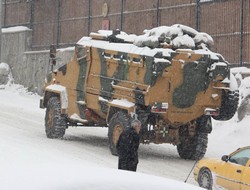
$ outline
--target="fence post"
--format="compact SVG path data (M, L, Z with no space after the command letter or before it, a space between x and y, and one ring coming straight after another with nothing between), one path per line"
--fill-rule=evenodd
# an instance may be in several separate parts
M33 21L34 17L34 14L33 16L34 12L34 5L33 0L28 1L30 2L30 24L29 25L30 29L33 29L33 23L34 19Z
M57 1L57 33L56 46L58 49L59 45L59 44L61 36L61 29L59 28L61 28L60 24L61 14L61 3L60 2L62 1L58 0Z
M1 47L2 45L2 0L0 0L0 64L2 61Z
M160 0L158 0L157 3L157 27L160 26L160 16L159 18L160 14L159 12L160 10L159 11L160 4Z
M123 29L123 19L124 5L124 0L121 0L121 15L120 28L121 32Z
M200 16L201 12L200 7L200 0L196 0L196 30L199 31L200 31Z
M88 3L88 35L89 35L91 31L90 32L91 28L90 30L91 16L91 0L89 0Z
M7 5L6 7L7 2L6 1L8 0L5 0L4 3L4 21L3 26L5 27L6 26L7 12Z
M244 65L243 64L243 46L244 30L244 4L243 0L241 0L241 10L240 15L241 13L240 18L241 16L240 21L240 31L241 29L240 34L240 66Z

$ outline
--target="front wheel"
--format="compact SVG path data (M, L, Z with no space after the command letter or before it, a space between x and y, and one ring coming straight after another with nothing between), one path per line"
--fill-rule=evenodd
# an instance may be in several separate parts
M129 126L129 116L125 113L120 111L116 113L112 116L112 117L109 123L108 137L109 139L109 148L111 152L112 155L117 155L117 151L116 146L118 142L120 135L123 131L125 128Z
M204 169L201 169L198 175L198 183L200 187L210 190L212 190L213 182L212 174L210 170L206 168L202 168Z
M67 119L65 115L61 114L61 105L60 101L58 97L51 97L48 101L47 106L45 120L45 128L46 136L49 138L61 138L63 137L65 133L65 129L67 128Z

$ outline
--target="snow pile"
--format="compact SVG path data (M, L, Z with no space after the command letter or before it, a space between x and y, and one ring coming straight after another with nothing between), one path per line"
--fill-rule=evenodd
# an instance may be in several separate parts
M40 98L40 96L38 94L28 91L28 88L27 88L22 85L13 83L14 82L10 82L5 85L0 85L0 90L4 90L9 92L10 93L14 95L27 96L31 96L29 95L35 96ZM20 102L19 103L20 105Z
M111 155L107 146L107 128L93 128L89 129L73 128L68 129L66 136L63 140L55 140L47 139L44 133L44 110L39 109L39 101L40 97L36 95L30 95L24 88L19 85L14 85L6 86L5 90L0 90L0 121L1 125L0 130L0 184L1 190L28 189L90 189L94 190L101 189L112 189L119 190L128 189L132 190L145 189L166 189L179 190L183 189L190 190L200 188L168 179L170 178L184 181L195 162L184 160L179 158L176 151L176 147L167 144L157 145L153 144L147 145L140 145L139 154L140 161L138 171L135 173L117 170L117 158ZM220 121L212 120L213 124L213 131L209 135L208 148L205 157L215 157L220 158L223 154L228 154L240 147L249 145L249 139L250 129L249 124L250 120L250 116L246 116L241 122L236 122L236 117L228 121ZM158 178L154 176L141 173L147 173L164 176L164 178ZM189 180L189 182L192 178L192 173ZM242 89L241 93L246 90Z
M236 78L234 76L231 72L230 74L230 83L229 81L230 87L230 91L234 91L239 90ZM224 78L223 82L226 83Z
M79 136L75 136L73 132L76 128L71 128L72 131L67 131L67 136L62 140L57 140L47 139L44 130L44 122L45 110L39 109L39 96L27 93L26 88L14 84L7 86L4 90L0 90L0 121L1 125L0 130L0 190L14 190L18 189L33 190L64 190L68 189L107 190L150 190L155 189L184 190L202 190L198 187L164 177L158 177L151 175L147 175L140 172L130 172L117 170L117 158L111 155L105 143L99 142L102 138L107 139L107 128L102 128L80 129L75 131Z
M5 85L12 82L13 80L10 68L8 64L4 63L0 63L0 87L2 88L4 87L1 85Z
M195 47L195 42L194 37L195 37L199 34L197 31L190 27L182 25L176 24L178 25L169 26L162 26L154 28L150 30L144 30L144 35L139 36L135 39L134 44L140 47L148 46L149 47L154 48L162 46L160 45L165 45L170 47L171 48L175 49L182 48L187 48L194 49ZM197 37L196 39L198 44L200 42Z
M246 115L250 115L250 77L247 77L243 79L242 80L239 88L240 92L240 101L238 111L238 118L240 122Z
M206 33L202 32L199 33L198 32L194 38L193 38L195 42L195 44L203 44L201 43L208 44L209 46L213 46L214 44L213 38L211 36Z
M132 43L137 46L140 47L158 48L165 47L173 49L209 49L214 43L213 38L209 35L207 33L199 32L192 28L184 25L178 24L170 26L161 26L154 28L150 30L144 30L144 34L137 36L133 34L128 35L127 33L118 31L104 30L99 30L98 33L91 33L92 36L99 37L104 37L109 40L113 42L125 42Z
M239 148L247 146L249 146L249 139L250 129L249 124L250 120L250 116L248 115L243 118L241 122L238 122L238 119L236 114L235 117L230 120L226 121L220 121L212 120L213 130L211 134L209 134L208 148L207 152L205 156L207 158L212 157L221 158L222 155L228 154L234 151Z
M238 121L241 121L246 115L250 115L250 69L249 69L245 67L238 67L236 68L232 68L231 71L234 74L237 81L237 83L239 87L239 92L240 98L238 110Z
M232 68L231 71L235 76L236 80L237 78L238 86L242 85L241 84L241 82L245 77L249 77L250 75L250 69L245 67L235 67L237 68Z
M188 35L184 35L182 36L178 36L175 38L174 38L172 42L173 46L175 49L183 47L184 48L189 48L193 49L195 48L195 44L193 39L189 36Z
M72 189L77 190L140 190L166 189L171 190L202 190L202 188L174 180L156 176L144 174L100 167L93 167L82 164L81 165L75 164L67 164L61 163L62 165L58 164L50 165L51 164L31 165L29 167L12 165L3 167L0 173L0 177L1 189L12 190L16 189L35 190L68 190Z

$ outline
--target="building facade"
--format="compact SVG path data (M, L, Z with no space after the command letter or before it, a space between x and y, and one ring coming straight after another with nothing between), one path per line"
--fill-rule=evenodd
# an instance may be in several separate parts
M38 50L49 49L50 44L55 44L59 47L65 47L74 45L82 36L88 36L90 32L95 32L101 29L108 29L112 30L119 29L128 33L142 34L144 29L148 29L162 25L170 26L177 23L187 25L196 29L199 31L208 33L214 38L215 44L212 50L221 53L228 61L234 65L250 65L250 0L2 0L2 27L26 26L32 29L32 50Z

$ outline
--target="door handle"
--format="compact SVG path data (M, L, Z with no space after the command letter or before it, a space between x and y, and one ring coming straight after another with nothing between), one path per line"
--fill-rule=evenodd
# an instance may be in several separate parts
M241 173L243 171L239 170L236 170L237 173Z

